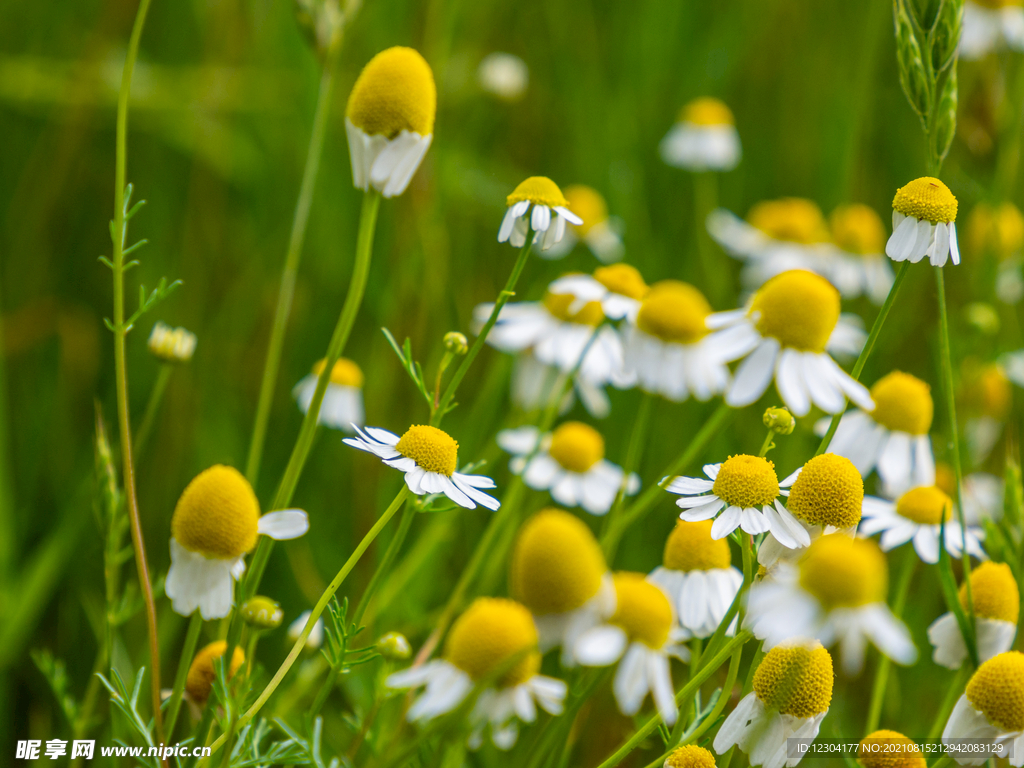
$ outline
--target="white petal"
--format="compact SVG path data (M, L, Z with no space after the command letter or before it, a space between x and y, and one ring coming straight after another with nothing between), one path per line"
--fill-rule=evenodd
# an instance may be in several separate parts
M297 538L305 534L309 528L308 514L304 511L297 509L291 509L272 512L260 517L258 523L258 532L277 540L287 540Z

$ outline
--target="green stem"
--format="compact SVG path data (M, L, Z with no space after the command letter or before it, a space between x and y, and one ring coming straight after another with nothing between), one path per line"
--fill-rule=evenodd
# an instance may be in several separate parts
M880 720L881 710L892 661L886 656L882 655L879 659L864 733L869 734L877 730ZM898 619L902 617L912 578L918 559L917 554L912 545L905 547L903 564L892 603L892 613Z
M731 698L731 693L736 681L742 656L743 647L739 645L734 652L727 675L727 677L715 706L710 714L704 719L699 728L692 733L686 740L687 745L696 743L705 732L714 725Z
M963 690L969 676L971 667L965 662L957 672L948 688L941 707L937 713L928 735L929 740L937 739L941 736L950 714Z
M769 451L773 447L773 439L776 433L772 430L770 428L759 452L758 456L764 458Z
M191 617L179 662L171 697L168 706L166 717L166 731L168 738L172 738L188 673L195 651L201 631L203 622L200 612L196 610Z
M417 506L411 503L406 505L399 523L399 527L385 552L384 556L360 599L352 618L352 624L358 629L368 606L381 582L388 574L395 559L405 540L417 513Z
M641 399L634 421L633 427L623 467L624 472L622 484L618 491L612 508L602 523L602 533L608 530L620 516L625 502L627 484L630 476L635 470L639 463L646 440L654 398L650 393L642 392Z
M164 362L160 366L156 380L154 384L141 422L136 431L134 450L137 458L143 455L144 450L152 433L152 429L170 378L173 368L171 364Z
M695 220L694 224L701 267L712 303L716 305L723 305L727 298L727 280L722 279L727 275L727 266L722 259L716 259L717 254L707 230L707 217L717 207L718 191L718 179L717 172L694 172L694 210Z

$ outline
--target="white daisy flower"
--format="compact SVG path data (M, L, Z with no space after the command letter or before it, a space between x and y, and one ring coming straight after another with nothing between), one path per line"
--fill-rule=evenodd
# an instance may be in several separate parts
M258 501L250 484L235 468L216 464L197 475L183 491L172 516L170 545L171 565L166 577L165 590L175 612L188 617L198 608L204 620L223 618L230 613L233 603L233 584L245 571L244 555L254 548L260 534L279 540L293 539L305 534L309 527L308 518L304 511L296 509L277 511L261 516Z
M692 395L696 400L705 401L725 390L731 380L725 359L714 343L706 322L711 313L711 307L699 290L689 284L674 280L663 280L652 286L634 316L623 328L626 372L635 376L640 387L648 393L660 395L672 401L683 401Z
M843 669L850 675L858 673L863 665L866 644L868 639L885 655L901 665L913 664L918 654L905 625L885 605L888 569L884 555L872 540L854 539L842 533L821 536L811 543L796 564L781 561L765 579L751 588L748 604L747 623L769 649L795 635L813 637L828 647L839 642Z
M536 490L548 490L555 501L568 507L579 506L593 515L605 515L609 510L622 487L626 495L634 495L640 488L640 478L633 472L626 478L622 468L606 460L604 439L594 428L580 422L570 421L562 424L551 433L543 434L535 427L529 426L501 431L497 437L498 446L513 455L509 465L513 473L522 475L526 485Z
M600 546L588 526L578 518L561 510L549 508L537 513L520 528L511 561L510 592L532 612L538 630L540 651L544 653L555 646L562 646L562 666L573 666L575 662L573 651L577 640L584 632L601 623L614 613L616 604L614 587Z
M598 419L606 418L610 412L610 402L604 388L606 382L592 383L577 372L572 379L572 387L565 391L566 378L571 374L562 372L556 367L541 362L527 351L515 356L511 377L510 396L513 403L524 411L545 409L555 397L561 396L562 400L557 406L559 416L567 413L575 404L577 395L589 414Z
M150 352L156 357L164 362L173 363L188 362L193 356L197 343L197 336L183 327L173 328L162 322L157 322L154 326L148 339L147 345Z
M365 422L364 415L362 389L364 381L362 371L356 363L345 358L339 358L333 366L321 406L318 422L332 428L343 430L351 434L354 430L354 426L363 426ZM313 398L319 377L324 369L326 361L322 359L314 365L311 373L303 378L292 390L292 394L303 414L307 413Z
M567 228L561 241L539 254L545 258L554 259L561 258L570 252L580 240L584 242L598 260L606 264L622 260L625 251L621 235L621 221L612 219L609 214L606 202L601 194L591 187L583 185L572 185L567 187L564 192L570 210L583 220L583 224L574 224Z
M711 636L722 621L742 585L743 574L732 565L728 540L711 538L711 521L689 522L679 520L666 542L663 557L663 565L657 568L648 576L648 580L662 588L670 596L681 627L694 637L705 638ZM735 627L735 620L729 630L730 635Z
M517 602L500 598L477 598L453 624L446 641L443 657L390 675L385 682L388 687L401 689L427 687L408 710L407 717L411 722L424 722L456 709L471 692L475 684L491 675L514 657L538 645L538 633L529 611ZM511 749L518 737L518 722L531 723L536 720L537 705L552 715L561 715L567 688L563 681L540 675L540 654L534 650L529 652L493 685L481 692L469 717L473 731L469 740L471 748L479 747L488 728L494 745L503 750Z
M834 676L831 655L816 641L793 639L768 651L754 672L753 691L743 698L722 724L713 744L716 753L723 754L735 745L747 754L751 765L766 768L791 768L800 762L802 755L790 758L787 749L788 738L814 740L831 703Z
M392 47L374 56L361 72L349 97L346 112L346 127L355 187L365 191L372 187L388 198L403 194L431 145L436 109L436 88L431 68L417 51L404 47Z
M307 610L302 613L297 619L290 624L287 630L287 639L293 643L298 640L308 621L311 615L311 611ZM322 644L324 635L324 627L322 618L318 618L310 632L305 644L306 648L313 650L319 649Z
M948 187L940 180L930 177L921 177L898 189L893 201L893 232L886 245L886 253L893 261L917 263L927 255L932 266L944 266L951 255L953 265L958 265L960 260L955 223L958 203Z
M831 261L828 278L837 287L844 298L854 298L861 295L868 297L875 304L882 304L886 298L894 281L893 270L884 252L885 232L881 219L872 207L861 204L850 204L837 207L829 217L830 231L837 250Z
M479 489L495 489L495 482L486 476L462 474L456 471L458 443L442 430L429 425L412 425L401 438L391 432L375 427L355 428L357 437L342 440L348 445L378 455L386 465L404 472L406 485L412 493L419 496L442 493L459 506L472 509L479 505L495 511L501 503Z
M566 223L580 225L584 221L569 209L569 203L557 185L549 177L527 177L507 198L507 211L499 230L498 243L507 242L518 248L525 244L527 233L533 231L534 242L539 241L541 250L545 251L561 240L565 232Z
M986 561L971 570L970 586L979 661L983 662L1012 648L1016 634L1020 603L1018 586L1007 564ZM934 649L933 659L935 663L951 669L959 669L967 657L967 648L957 620L952 612L946 612L928 627L928 638ZM969 619L966 583L959 589L959 602Z
M734 407L743 407L758 401L774 377L777 390L788 408L797 416L805 416L813 403L828 413L839 413L846 407L846 396L863 409L873 410L874 404L866 388L840 369L825 349L840 317L839 293L828 281L816 274L803 270L790 270L774 277L758 289L745 309L713 314L706 319L708 327L720 330L708 339L722 358L728 360L743 359L726 394L726 403Z
M572 295L575 300L568 307L569 313L579 313L589 302L599 302L605 316L611 320L634 319L649 288L638 270L630 265L620 263L597 268L592 275L577 273L569 273L557 279L549 285L549 293L556 295Z
M616 610L606 623L590 629L578 638L574 650L577 661L584 666L606 666L619 661L613 683L613 692L621 712L629 717L637 714L649 691L663 721L669 725L674 724L678 716L671 676L669 656L688 661L690 651L682 644L690 635L675 623L674 612L669 598L661 589L638 573L618 572L613 575Z
M849 458L864 478L877 469L887 495L898 495L913 487L933 484L935 477L935 466L929 435L934 413L934 405L929 385L914 376L894 370L877 381L869 391L875 408L850 411L844 414L829 446L831 452ZM815 426L819 434L824 435L831 419L822 419Z
M964 5L959 46L959 56L966 60L973 60L982 58L989 53L1005 49L1024 51L1024 7L1016 0L968 0Z
M942 735L943 740L983 739L1010 746L1013 751L1008 763L1016 768L1024 765L1024 653L1009 651L998 655L981 664L968 682L965 692L956 703ZM972 757L969 752L957 751L951 753L955 760L962 765L979 765L990 759L987 755Z
M720 100L709 97L700 97L683 106L676 122L662 141L659 148L662 159L669 165L692 171L729 171L736 167L741 157L741 146L731 110Z
M895 502L870 496L865 498L863 509L864 519L859 532L867 537L881 532L880 547L887 552L911 540L919 557L926 563L935 564L939 560L940 536L945 522L944 547L954 558L959 558L963 552L964 532L957 520L952 519L953 504L951 498L937 487L931 485L912 488L900 496ZM968 526L966 530L967 551L971 555L983 560L986 556L981 546L984 535L982 528Z
M529 71L525 62L520 58L512 54L501 52L493 52L485 57L480 63L477 70L477 78L480 85L484 90L503 100L511 102L519 100L527 90L529 79Z
M668 492L683 496L675 502L683 511L680 515L681 521L696 522L717 518L711 528L710 534L713 539L723 539L739 527L751 536L771 531L780 543L789 548L805 547L811 542L807 531L780 502L778 497L788 495L788 491L781 489L773 462L765 458L746 455L736 455L719 464L704 465L703 470L708 479L689 477L675 477L665 488Z

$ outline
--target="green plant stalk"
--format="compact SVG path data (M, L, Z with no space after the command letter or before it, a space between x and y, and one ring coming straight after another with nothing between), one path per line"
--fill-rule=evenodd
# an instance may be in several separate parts
M739 611L745 599L746 593L753 581L754 573L754 557L752 536L741 534L743 541L741 546L743 574L743 582L721 622L704 647L701 662L712 657L718 650L733 619ZM737 623L742 625L742 618Z
M162 362L152 389L143 417L135 434L134 449L137 459L142 455L150 437L159 409L173 370L173 366L166 362Z
M643 391L637 412L634 418L633 427L623 467L623 480L610 511L602 523L602 535L620 516L625 503L627 482L630 476L635 470L639 463L646 440L654 399L649 393Z
M864 733L872 733L878 729L881 714L881 710L892 661L885 655L880 655L872 691ZM912 578L918 559L916 552L912 544L907 544L905 548L904 559L892 603L892 612L897 619L901 618L904 610Z
M686 740L685 744L695 744L706 731L713 726L730 700L732 690L736 681L742 656L743 646L738 646L735 651L732 658L725 682L721 690L721 694L712 711L705 719L697 730L692 733Z
M280 367L283 345L294 296L296 282L330 114L336 67L341 47L341 34L336 34L329 45L324 62L307 154L283 267L269 344L262 377L258 402L246 466L246 477L254 487L257 483L273 399Z
M707 231L707 217L717 207L718 193L718 174L713 171L693 173L694 193L694 228L703 275L713 304L724 305L727 298L727 281L722 279L726 274L722 260L717 259L713 244Z
M352 623L358 628L367 609L375 593L382 581L389 573L392 565L406 538L417 513L416 505L410 503L406 505L399 523L398 529L388 546L382 559L360 599L352 618Z
M166 715L166 730L168 738L173 738L174 729L179 712L187 677L202 628L203 620L198 610L192 614L183 646L173 688Z
M963 690L969 676L971 667L965 662L957 672L947 690L946 695L940 708L936 715L928 735L929 740L936 739L940 737L951 712Z

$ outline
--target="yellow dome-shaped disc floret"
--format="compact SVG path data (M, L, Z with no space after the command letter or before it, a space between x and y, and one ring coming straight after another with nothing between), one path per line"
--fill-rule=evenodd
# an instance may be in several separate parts
M732 126L734 122L734 117L728 106L718 99L711 97L700 97L689 102L682 108L677 121L699 126Z
M865 768L925 768L926 762L920 749L915 742L902 734L891 730L877 730L862 739L859 746L857 762Z
M600 301L589 301L576 311L571 311L570 307L576 302L576 298L571 294L558 294L547 291L542 300L545 307L550 314L563 321L596 327L604 321L605 317Z
M213 558L236 559L255 547L258 532L259 504L251 485L240 472L229 466L215 465L196 476L184 490L175 508L171 523L172 535L179 544L189 550Z
M1020 599L1018 586L1010 568L1006 563L997 563L985 560L972 570L970 580L972 604L975 615L980 618L1004 621L1016 624L1019 617ZM962 607L967 611L967 592L965 584L960 586L959 597Z
M982 712L989 722L1005 731L1014 732L1024 730L1024 654L1016 651L1009 651L997 655L980 665L968 683L965 692L967 698L974 708Z
M968 220L967 231L967 239L971 252L978 256L990 252L1000 260L1005 260L1017 254L1024 245L1024 216L1013 203L1005 202L993 209L989 204L980 203L973 209Z
M216 676L213 665L215 660L224 656L227 650L227 641L220 640L211 643L200 650L196 655L189 668L186 679L185 689L192 701L198 704L202 704L207 700L212 689L212 685ZM233 652L227 677L230 679L242 665L246 659L242 648L236 645Z
M446 642L444 658L476 681L480 681L515 657L536 646L538 642L538 635L531 613L518 602L501 598L479 598L454 622ZM537 673L540 665L540 653L531 650L496 682L499 687L511 687L525 682Z
M649 289L642 276L636 268L627 264L620 263L597 268L592 275L595 279L611 292L638 300L643 299L647 294Z
M924 435L929 432L934 414L934 405L929 385L916 377L900 371L893 371L880 379L873 385L870 391L875 407L871 414L874 421L892 431L904 432L913 435Z
M429 472L450 476L454 473L457 467L457 459L458 443L445 432L435 427L426 425L414 425L407 430L395 447L403 456L413 459L419 467Z
M564 194L569 209L583 220L582 225L572 225L581 236L585 236L593 226L608 220L608 212L607 205L603 197L594 188L584 185L570 185L565 189Z
M527 201L553 208L558 207L569 207L569 203L558 186L550 178L538 176L528 178L519 184L512 193L506 197L507 206L511 206L518 202Z
M776 200L762 201L753 206L748 215L748 223L774 239L805 244L821 243L829 240L829 233L821 210L814 202L801 198L784 198Z
M616 592L616 609L609 622L623 628L630 641L639 641L653 649L661 649L667 641L673 620L672 608L668 598L658 587L648 582L643 574L630 572L618 572L612 575Z
M767 653L754 673L753 690L764 705L783 714L806 719L828 710L831 701L834 675L831 655L817 642L813 647L795 646L777 646Z
M346 114L351 123L368 135L383 135L390 139L405 130L425 136L430 135L433 130L436 111L436 87L431 69L423 57L413 49L405 47L392 47L375 55L359 75L349 97Z
M957 201L947 186L941 180L931 177L922 177L910 182L897 190L892 205L893 209L906 216L935 223L955 221L958 207Z
M541 511L528 520L520 529L511 560L511 593L536 615L562 613L578 609L597 594L607 567L600 547L589 527L577 517L561 510L550 508Z
M819 537L806 549L799 562L799 583L804 590L817 598L827 611L837 608L850 608L884 601L886 596L888 572L885 558L875 541L865 539L854 539L842 533L836 533Z
M770 279L755 293L750 310L751 315L759 314L756 324L758 331L764 336L774 337L785 347L818 353L823 352L840 316L840 293L825 278L806 270L791 270L780 274Z
M896 511L900 516L918 523L928 525L939 525L943 520L949 521L952 511L952 501L950 497L936 486L923 486L912 489L901 496L896 503Z
M361 388L364 382L363 374L359 366L354 362L346 358L339 358L333 367L330 376L330 384ZM322 359L313 366L312 374L319 377L323 371L326 363L326 359Z
M780 491L777 476L773 462L764 458L747 455L730 456L721 466L712 488L715 495L730 505L742 508L751 508L762 507L773 503Z
M677 520L674 530L669 536L664 547L663 560L664 567L671 570L687 572L697 570L727 569L731 564L731 555L727 538L716 540L711 537L712 520L694 522Z
M851 461L844 457L833 454L823 454L807 461L792 487L786 507L797 517L812 525L829 526L844 529L857 525L861 518L864 493L862 477Z
M695 745L687 745L675 749L665 760L662 768L716 768L716 763L713 754L705 748Z
M709 333L705 320L711 312L711 307L702 293L690 284L675 280L663 280L651 286L642 303L637 316L636 324L639 329L664 341L683 344L696 343Z
M603 437L592 427L581 422L571 421L564 423L553 431L548 452L565 470L578 473L585 473L604 457L605 446Z
M832 238L837 246L847 252L864 255L869 254L879 254L884 251L886 236L883 224L875 210L865 204L852 204L837 207L830 216L829 221Z

